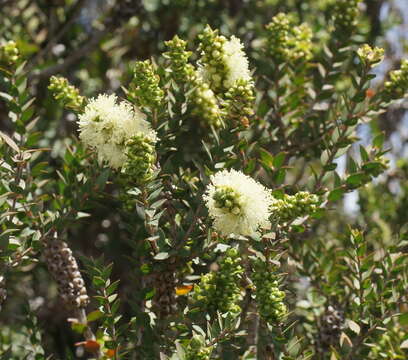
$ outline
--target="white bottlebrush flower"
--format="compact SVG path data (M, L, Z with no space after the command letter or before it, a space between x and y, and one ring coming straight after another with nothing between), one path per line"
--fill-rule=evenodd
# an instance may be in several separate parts
M246 55L243 49L244 47L240 40L234 36L232 36L229 41L225 42L223 46L224 55L223 58L225 62L227 70L226 78L224 81L224 85L226 88L230 88L234 85L237 80L242 80L251 81L251 77L248 60Z
M268 189L250 177L236 170L222 170L211 177L211 184L208 185L205 195L203 197L209 212L210 217L214 219L214 228L223 235L227 236L231 234L250 236L255 234L260 227L267 227L270 214L270 208L273 199Z
M85 108L84 113L79 116L79 123L80 138L84 144L96 150L100 162L106 161L113 168L120 168L126 160L125 149L126 142L137 134L141 133L150 137L156 142L156 133L151 128L149 124L146 120L146 116L130 104L124 101L118 102L116 95L110 95L102 94L95 98L91 99Z

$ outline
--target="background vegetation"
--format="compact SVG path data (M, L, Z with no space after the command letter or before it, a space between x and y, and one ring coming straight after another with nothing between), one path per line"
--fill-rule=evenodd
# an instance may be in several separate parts
M0 359L61 359L90 358L151 359L406 359L408 354L407 271L408 234L406 208L408 202L407 123L405 94L408 88L408 68L400 63L406 54L408 7L402 0L341 1L321 0L130 1L54 0L50 1L0 0L0 43L15 40L19 55L15 61L3 51L0 72L0 177L0 301ZM113 92L143 109L159 136L154 157L154 174L143 181L98 163L95 154L78 140L77 118L84 108L58 103L48 88L52 75L64 75L85 98ZM216 92L220 106L228 106L224 128L209 123L201 111L194 110L194 84L174 79L165 42L177 35L186 41L193 65L200 59L199 36L208 24L228 38L234 35L243 41L255 82L254 99ZM270 230L259 236L227 239L214 230L202 197L211 174L230 168L240 170L274 191L275 205ZM76 281L88 291L74 308L61 303L61 266L52 254L53 243L63 254L73 253L76 259L69 258L70 271L80 271ZM135 72L137 61L152 59L164 97L159 105L143 102L143 71ZM364 43L385 48L385 57L381 63L357 52ZM282 301L287 309L284 316L268 316L270 309ZM219 292L207 291L204 274L212 274ZM262 286L267 294L282 291L286 295L263 299ZM242 103L249 101L250 112Z

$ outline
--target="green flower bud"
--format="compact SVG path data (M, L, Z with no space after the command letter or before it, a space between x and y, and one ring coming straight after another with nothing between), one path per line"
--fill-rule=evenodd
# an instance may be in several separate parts
M266 263L258 259L252 263L253 273L251 277L256 287L255 296L258 308L263 319L271 325L281 322L283 318L287 313L287 309L283 301L285 294L284 292L279 290L277 283L277 276L272 272L267 263Z
M312 32L310 28L307 24L303 24L296 26L293 18L289 15L282 13L280 13L273 17L271 22L266 27L267 32L266 51L276 64L280 64L286 62L291 63L299 59L306 60L310 59L311 55L312 45L311 41L312 37Z
M65 107L77 111L82 111L85 104L85 97L81 96L78 89L69 83L67 79L63 77L53 76L50 79L50 84L47 88L52 92L55 99L62 102Z
M155 145L155 141L150 137L143 134L138 134L126 142L126 160L122 171L138 184L142 184L147 182L153 178L156 158Z
M0 64L4 64L8 66L12 66L16 64L19 58L19 51L17 47L17 45L15 41L11 40L1 45L0 46Z
M382 61L384 57L384 49L377 47L373 49L370 45L366 44L362 45L357 51L358 57L359 55L361 62L367 65L373 65L378 63Z
M138 106L147 106L153 109L159 107L163 100L164 94L163 90L159 86L160 78L156 73L152 63L148 60L144 61L138 61L135 66L134 71L134 76L132 81L130 85L130 95L135 101Z
M240 265L241 259L238 250L233 248L227 250L224 258L220 261L218 271L214 271L204 275L201 278L200 284L196 286L192 295L192 299L194 303L205 311L209 311L213 316L216 311L225 312L236 314L242 311L237 303L242 299L241 289L239 283L243 269Z
M402 60L400 69L396 70L390 72L389 76L389 80L385 82L384 87L383 96L385 101L388 101L398 99L404 97L408 89L408 59Z
M317 195L308 192L302 191L292 195L286 195L286 193L282 199L274 199L271 208L271 212L276 220L281 223L289 222L296 219L296 218L311 215L317 211L321 201Z

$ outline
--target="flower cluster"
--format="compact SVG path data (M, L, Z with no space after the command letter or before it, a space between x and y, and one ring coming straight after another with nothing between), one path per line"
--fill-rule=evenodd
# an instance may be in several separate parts
M156 133L151 129L150 125L145 119L145 115L128 103L124 101L117 103L117 97L114 95L107 95L103 94L89 101L85 108L84 113L79 116L79 121L80 139L89 147L96 149L99 161L102 162L106 161L111 167L116 169L122 167L126 160L126 147L129 141L137 135L142 135L149 139L151 144L157 142Z
M218 271L214 271L204 275L201 278L200 284L195 286L193 294L193 301L198 305L203 307L212 314L219 310L222 313L230 312L231 313L238 313L241 309L237 303L242 299L241 290L239 283L243 269L241 265L241 259L237 249L233 248L227 250L224 258L220 261Z
M50 83L48 89L52 92L55 99L62 102L66 107L78 111L82 109L85 102L85 97L81 96L78 89L69 83L67 79L63 77L55 76L50 77Z
M195 78L195 70L193 66L187 62L192 54L192 52L186 50L186 41L182 40L177 35L172 38L174 39L164 42L168 50L162 55L169 60L169 68L171 75L173 79L179 82L186 82Z
M357 25L357 20L359 13L359 4L362 0L337 0L334 5L333 12L333 16L334 26L337 33L340 37L346 38L350 36L354 31Z
M152 64L149 60L144 61L140 61L136 62L134 70L134 76L132 81L130 85L130 96L134 99L138 106L146 106L152 109L159 107L162 102L164 95L163 90L159 87L160 77L156 72Z
M222 92L230 88L235 85L236 81L243 80L252 83L248 60L243 49L243 45L239 39L233 36L228 40L223 36L218 35L218 30L213 30L207 25L203 32L199 35L200 43L199 51L201 51L201 62L203 66L200 70L200 74L204 80L208 82L215 92Z
M272 325L280 322L287 313L287 308L283 301L285 297L285 293L279 289L278 277L271 270L268 264L259 259L253 261L253 272L251 276L256 288L255 293L256 300L261 317L267 322Z
M384 49L377 47L373 48L369 45L367 44L362 45L357 51L357 53L361 61L368 66L371 66L376 64L382 61L384 57Z
M301 191L293 195L284 195L282 199L278 199L274 198L271 207L271 211L274 217L278 218L280 222L286 222L294 220L299 217L301 217L315 213L318 209L321 202L319 197L315 194L310 193L305 191Z
M232 234L248 236L255 235L260 227L267 227L269 223L270 209L273 199L268 190L253 179L236 170L222 170L211 177L211 184L208 185L204 198L210 217L214 219L214 228L223 235L227 236Z
M123 168L123 172L130 177L138 184L142 184L152 179L154 174L156 157L155 146L155 142L151 136L147 136L143 133L139 133L126 142L125 152L126 158Z
M13 65L18 61L19 55L19 51L16 42L11 40L5 43L0 46L0 63L2 63L6 65Z
M77 263L72 254L71 250L66 243L58 239L48 239L44 241L44 255L49 271L57 283L59 294L64 303L69 306L79 308L84 307L89 303L89 299L83 278L79 271Z
M400 69L391 71L389 76L389 80L385 82L384 87L384 96L386 101L397 99L404 97L408 89L408 60L404 59L401 64Z
M266 49L268 56L270 56L276 64L280 64L286 62L290 63L300 59L303 60L307 60L311 57L312 43L312 32L310 28L307 24L303 24L296 26L294 21L291 16L283 13L280 13L273 17L271 22L266 26L267 34Z

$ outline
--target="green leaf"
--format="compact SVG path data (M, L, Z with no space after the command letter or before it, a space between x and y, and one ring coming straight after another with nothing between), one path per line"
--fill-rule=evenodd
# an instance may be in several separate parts
M368 162L369 160L369 156L367 152L364 147L360 145L360 152L361 158L363 162Z
M385 136L384 133L381 133L374 137L373 141L372 142L373 146L379 149L381 149L383 146L385 140Z
M348 321L347 319L347 326L354 332L358 335L360 333L360 329L361 330L359 325L355 322L354 321L349 319Z
M328 196L328 200L333 202L339 200L344 195L345 191L345 190L342 186L331 191Z
M365 174L363 173L356 173L351 175L346 179L346 183L349 185L356 186L360 185L363 181L364 177L365 179Z
M170 257L168 256L170 256L168 252L161 252L157 254L154 257L155 260L164 260L168 258Z
M76 322L72 322L71 326L72 330L82 335L87 327L87 325L82 323Z
M280 168L283 164L285 160L286 156L286 153L282 152L278 153L273 160L273 166L276 168Z
M17 152L21 151L20 150L16 143L10 137L4 133L0 131L0 136L11 148Z
M97 320L105 315L99 310L95 310L87 315L87 321L90 322Z

